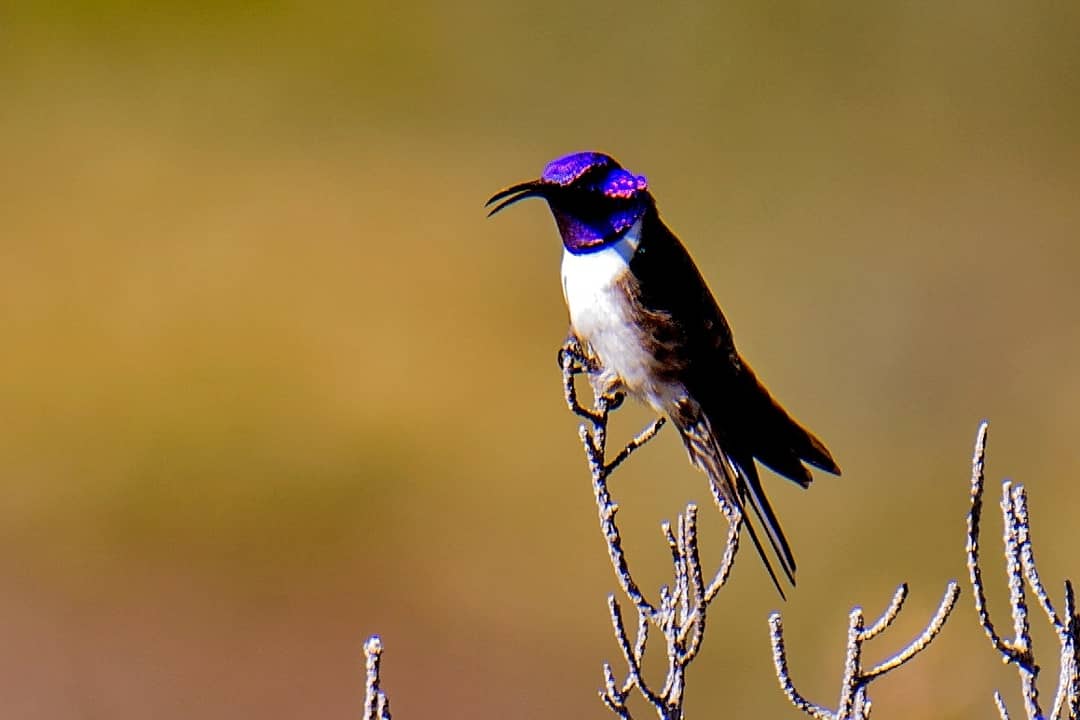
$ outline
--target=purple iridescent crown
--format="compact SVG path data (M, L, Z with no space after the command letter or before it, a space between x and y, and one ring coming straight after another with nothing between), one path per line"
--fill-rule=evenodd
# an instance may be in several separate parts
M541 176L541 181L565 187L572 184L588 173L596 173L597 178L594 187L608 197L626 199L632 197L636 192L648 189L646 176L636 175L621 167L611 156L595 152L579 152L556 159L546 166Z

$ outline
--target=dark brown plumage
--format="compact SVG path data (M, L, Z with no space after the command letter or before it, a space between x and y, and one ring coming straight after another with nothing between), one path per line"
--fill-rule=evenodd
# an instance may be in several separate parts
M839 476L841 470L823 443L788 414L775 400L736 350L730 327L687 250L663 222L653 206L643 217L642 240L629 264L634 280L628 289L634 294L649 351L656 359L656 371L684 384L689 401L667 411L683 438L692 461L717 483L727 500L743 510L748 502L764 528L786 576L794 583L795 560L785 535L762 487L754 459L805 488L813 479L804 462ZM751 525L750 534L775 582L776 577Z

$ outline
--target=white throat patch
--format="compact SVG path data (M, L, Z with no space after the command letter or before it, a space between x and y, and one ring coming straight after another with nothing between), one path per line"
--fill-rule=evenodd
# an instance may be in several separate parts
M607 371L619 377L632 394L649 398L656 394L650 383L651 358L645 352L641 337L642 328L637 327L632 301L627 292L625 280L631 259L640 244L642 222L638 221L616 242L592 253L574 254L564 250L562 265L562 280L564 295L574 333L596 353Z
M564 248L562 264L562 279L564 298L573 318L575 305L580 307L596 300L596 293L609 286L628 272L630 262L640 243L643 220L638 220L623 236L620 240L593 252L574 254Z

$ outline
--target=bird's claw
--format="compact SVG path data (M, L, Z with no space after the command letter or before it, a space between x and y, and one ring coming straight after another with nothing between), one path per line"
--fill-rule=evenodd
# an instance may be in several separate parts
M560 368L573 374L586 373L594 374L600 372L601 368L597 360L589 355L581 345L577 338L570 336L558 351L557 356L557 362Z
M626 397L625 393L618 391L612 392L605 392L599 398L605 402L608 411L613 411L621 407Z

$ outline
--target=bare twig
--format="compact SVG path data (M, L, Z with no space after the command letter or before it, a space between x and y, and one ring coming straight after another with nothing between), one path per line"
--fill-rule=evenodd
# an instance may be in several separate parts
M1012 650L998 634L990 618L979 563L979 538L984 482L985 450L988 432L988 423L982 422L978 431L972 463L971 489L970 493L971 505L967 522L967 565L969 572L969 578L972 585L977 615L979 622L994 648L1011 658Z
M993 698L1001 720L1011 720L1009 713L1002 697L998 691L994 691Z
M606 474L609 475L634 452L656 436L656 435L666 423L666 418L659 417L626 444L606 466L605 469Z
M379 635L373 635L364 644L364 649L366 676L364 710L364 720L391 720L388 695L380 688L380 664L383 647Z
M907 594L907 585L900 585L882 616L870 626L866 628L863 610L856 606L849 615L848 636L844 670L837 710L833 711L809 701L798 692L790 676L786 655L781 614L775 612L769 617L770 635L775 670L782 690L794 706L805 714L820 720L857 720L869 717L871 704L868 694L868 687L872 681L892 671L909 661L922 651L937 637L954 608L959 595L959 585L954 581L949 583L936 611L923 632L893 656L868 670L863 668L862 657L864 643L882 633L898 616Z
M1053 607L1052 603L1039 575L1032 547L1026 490L1022 485L1016 485L1011 492L1012 510L1017 528L1019 551L1024 574L1030 588L1052 624L1057 631L1063 624Z
M769 616L770 636L774 664L781 689L796 708L804 713L820 720L832 720L835 716L831 711L824 707L811 702L802 696L795 687L790 675L787 661L782 618L779 612L774 612Z
M950 614L954 608L960 593L959 584L955 581L950 581L935 613L922 633L898 653L869 670L864 672L862 676L867 682L906 663L928 646L941 631ZM868 639L873 635L864 635L864 639Z
M620 688L609 663L603 663L603 670L605 681L605 690L600 693L601 700L615 715L625 720L631 720L631 715L625 703L630 688Z
M655 605L645 598L628 565L616 519L618 506L611 498L607 480L616 469L662 429L666 419L658 418L607 460L607 426L610 414L622 401L622 395L608 395L594 382L594 403L592 409L581 406L573 379L580 373L598 374L601 369L595 360L588 356L572 337L559 352L559 363L563 373L564 392L568 407L585 421L579 429L591 476L600 525L618 583L636 610L638 618L635 640L631 640L620 604L613 596L609 597L609 609L614 634L627 667L626 678L620 684L609 664L604 664L604 686L600 693L602 701L618 717L631 720L632 716L627 704L628 694L635 689L662 720L682 719L686 668L698 655L704 635L708 607L729 577L737 550L740 519L720 496L714 499L731 523L720 566L707 585L701 563L698 541L697 507L690 503L675 524L663 523L662 530L671 553L674 576L672 584L661 588ZM658 630L664 639L668 665L662 688L656 690L643 675L642 666L651 628Z
M1065 611L1067 623L1059 631L1059 641L1061 645L1061 664L1059 676L1059 686L1055 701L1052 717L1061 717L1064 710L1068 712L1065 716L1074 719L1080 717L1080 616L1078 612L1074 590L1070 580L1065 580Z
M1003 482L1001 507L1005 529L1004 538L1009 594L1013 620L1014 638L1008 643L1012 650L1021 678L1022 690L1026 713L1029 718L1042 718L1042 713L1038 697L1037 678L1040 669L1034 660L1027 602L1024 582L1022 544L1023 529L1015 507L1015 499L1010 482Z
M864 635L864 639L871 639L887 629L895 620L898 616L909 593L909 588L907 583L902 583L897 589L892 600L889 605L883 613L870 627L865 630Z
M1014 636L1010 639L1000 638L992 623L986 605L985 593L978 555L980 517L984 487L984 467L987 422L980 425L976 441L971 486L971 508L968 521L967 560L979 621L995 650L1001 654L1005 662L1016 665L1020 677L1025 716L1029 720L1045 717L1040 706L1037 682L1040 668L1036 663L1032 644L1026 590L1030 590L1057 634L1060 646L1058 683L1050 718L1080 718L1080 681L1077 649L1080 629L1071 582L1065 581L1064 616L1055 610L1039 574L1032 545L1026 491L1022 485L1003 481L1001 503L1006 572ZM1008 711L999 693L995 692L994 701L1001 717L1008 720Z

